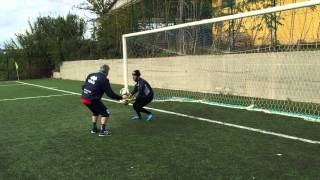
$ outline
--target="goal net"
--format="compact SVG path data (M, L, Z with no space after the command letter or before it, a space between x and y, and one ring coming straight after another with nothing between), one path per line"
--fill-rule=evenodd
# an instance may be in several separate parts
M254 11L249 11L248 5L242 8L242 13L167 27L123 35L124 71L124 81L127 89L132 84L129 80L132 70L140 68L143 78L149 81L156 91L155 101L164 101L197 102L211 105L260 111L297 117L320 122L320 0L313 0ZM147 26L153 27L154 23ZM251 6L258 6L256 3Z

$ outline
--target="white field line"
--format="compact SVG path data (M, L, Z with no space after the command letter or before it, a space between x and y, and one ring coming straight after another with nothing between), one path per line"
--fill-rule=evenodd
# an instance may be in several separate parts
M13 86L23 86L25 84L3 84L1 85L0 86L0 87L4 87Z
M316 119L311 117L305 117L301 115L297 114L292 114L284 112L272 112L268 110L264 109L256 108L250 106L248 107L244 107L228 105L219 104L219 103L214 104L200 100L187 100L175 98L174 99L160 100L156 100L153 102L182 102L199 103L214 106L229 108L234 109L238 109L250 111L255 112L262 112L268 114L272 114L284 116L296 118L298 118L304 121L309 122L320 123L320 119Z
M145 109L147 109L167 114L175 115L181 117L198 120L221 125L229 127L232 127L240 129L246 130L263 134L265 134L279 137L298 141L313 144L320 144L320 141L312 140L298 137L284 134L280 133L277 133L260 129L243 126L229 123L227 123L215 120L188 115L180 113L153 108L148 107ZM79 93L77 93L69 91L62 90L34 84L22 82L17 82L23 84L37 87L51 90L61 92L67 93L75 95L82 95ZM111 100L103 98L103 100L111 102L120 103L117 101Z
M9 101L23 100L34 99L49 98L54 97L69 96L74 94L59 94L57 95L51 95L41 96L25 97L20 98L4 99L0 99L0 102Z

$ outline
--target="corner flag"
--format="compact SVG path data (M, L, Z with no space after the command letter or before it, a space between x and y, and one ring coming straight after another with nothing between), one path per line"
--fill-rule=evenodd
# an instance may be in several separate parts
M18 73L19 67L17 62L15 62L15 65L17 77L18 81L20 80L19 75L19 71Z
M17 63L16 61L15 64L16 70L20 69L19 68L18 64Z

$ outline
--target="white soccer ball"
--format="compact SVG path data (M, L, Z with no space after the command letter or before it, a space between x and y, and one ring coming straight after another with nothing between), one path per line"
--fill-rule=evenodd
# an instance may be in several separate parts
M123 88L120 90L120 94L123 96L124 95L128 95L129 94L129 90L125 88Z

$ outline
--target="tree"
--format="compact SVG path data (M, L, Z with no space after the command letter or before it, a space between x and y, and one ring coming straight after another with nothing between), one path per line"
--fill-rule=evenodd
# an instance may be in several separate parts
M49 16L43 17L38 17L34 23L29 22L29 29L24 32L25 33L16 34L16 39L6 43L6 49L10 49L9 53L17 59L20 59L20 63L25 67L23 68L27 73L27 78L40 77L46 77L51 75L53 70L59 68L60 64L62 61L80 58L83 55L81 51L86 41L84 41L85 25L84 20L75 15L69 14L65 17L58 17L54 18Z
M98 16L99 19L105 15L109 14L114 5L119 1L117 0L86 0L86 2L81 4L77 7L80 9L87 10Z

